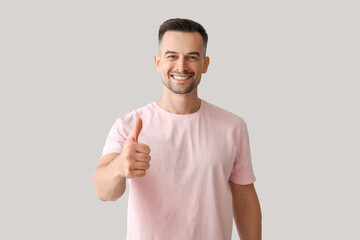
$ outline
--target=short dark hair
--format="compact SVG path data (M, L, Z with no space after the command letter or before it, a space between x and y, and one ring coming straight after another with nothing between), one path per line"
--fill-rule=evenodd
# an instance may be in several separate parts
M158 35L159 45L161 42L164 34L168 31L190 32L197 32L202 36L203 42L205 48L206 50L208 40L208 36L206 32L206 31L202 25L192 20L188 19L174 18L175 19L170 19L166 21L160 26Z

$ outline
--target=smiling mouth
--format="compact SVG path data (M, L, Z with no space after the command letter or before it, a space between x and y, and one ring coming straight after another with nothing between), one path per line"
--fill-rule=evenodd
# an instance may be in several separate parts
M193 76L184 76L170 75L172 78L178 81L184 81L192 77Z

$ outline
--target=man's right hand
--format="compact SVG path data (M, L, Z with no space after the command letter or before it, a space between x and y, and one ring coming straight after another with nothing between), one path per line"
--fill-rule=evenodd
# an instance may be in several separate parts
M148 170L150 166L150 162L151 158L149 154L150 154L150 149L148 145L144 144L138 142L138 137L142 128L142 118L136 118L134 126L132 132L126 139L123 145L121 153L114 159L113 163L115 168L113 169L116 171L116 175L127 178L131 179L132 178L142 177L146 175L146 170Z

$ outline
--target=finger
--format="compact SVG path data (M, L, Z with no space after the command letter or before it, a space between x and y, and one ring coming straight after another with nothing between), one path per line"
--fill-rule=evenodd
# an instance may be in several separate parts
M140 153L149 154L150 154L151 151L149 146L145 144L139 143L137 144L136 144L135 148L136 152Z
M131 175L127 177L129 178L144 177L146 175L146 171L144 170L133 170L131 173Z
M142 128L142 120L141 118L137 118L135 121L134 126L132 132L129 137L133 140L133 141L138 142L138 137Z
M136 161L145 162L150 162L151 158L151 156L147 154L140 153L136 153L135 157Z
M150 164L147 162L143 162L137 161L134 165L134 170L146 170L150 168Z

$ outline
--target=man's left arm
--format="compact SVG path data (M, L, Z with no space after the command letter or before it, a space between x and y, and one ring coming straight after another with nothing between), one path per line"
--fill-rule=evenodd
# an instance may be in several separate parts
M233 205L233 214L234 218L237 228L238 234L241 240L261 240L261 222L262 218L260 205L254 185L254 184L243 185L239 185L229 181L232 193Z

